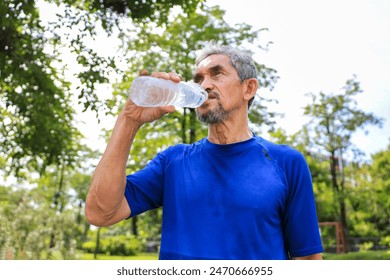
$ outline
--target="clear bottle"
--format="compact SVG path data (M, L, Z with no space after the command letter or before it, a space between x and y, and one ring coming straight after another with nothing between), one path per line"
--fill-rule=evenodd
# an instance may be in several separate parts
M138 106L145 107L154 107L172 105L179 107L184 107L195 108L200 106L208 97L207 93L199 84L192 82L184 82L176 83L172 81L148 76L139 76L133 80L130 90L129 98Z

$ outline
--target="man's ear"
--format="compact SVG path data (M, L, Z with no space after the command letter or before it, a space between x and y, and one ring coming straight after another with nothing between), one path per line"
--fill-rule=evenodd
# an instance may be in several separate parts
M244 81L246 84L246 90L244 94L244 99L249 101L251 98L255 96L259 86L258 80L255 78L249 78Z

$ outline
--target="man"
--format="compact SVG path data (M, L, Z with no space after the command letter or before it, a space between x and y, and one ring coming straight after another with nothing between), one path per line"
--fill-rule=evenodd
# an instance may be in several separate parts
M303 156L298 152L284 145L276 145L253 134L248 127L248 110L258 88L256 68L249 54L230 47L210 44L197 57L194 79L210 94L208 100L196 110L199 120L209 124L208 137L189 145L182 144L171 147L159 154L143 169L126 177L125 168L131 146L138 129L145 123L153 121L176 109L172 106L153 108L138 107L129 99L118 117L111 138L93 176L86 204L86 215L89 222L98 226L108 226L153 208L163 206L163 217L160 259L321 259L322 246L320 240L310 173ZM173 73L155 72L152 76L179 82L181 77Z

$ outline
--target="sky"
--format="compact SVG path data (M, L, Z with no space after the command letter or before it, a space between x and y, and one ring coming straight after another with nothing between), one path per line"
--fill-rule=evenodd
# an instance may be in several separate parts
M280 103L274 108L279 112L285 113L285 118L278 121L278 125L283 128L289 133L294 133L300 129L306 120L302 117L303 112L302 107L310 102L305 93L342 93L341 89L347 80L355 75L361 86L363 93L357 96L358 107L367 112L371 112L385 120L383 129L371 127L367 136L362 130L355 134L353 141L358 147L370 154L386 148L390 142L390 1L384 0L331 0L321 1L299 0L292 1L280 0L246 0L234 1L208 0L207 4L218 5L226 11L225 20L230 23L239 23L243 22L251 25L255 28L268 28L268 32L263 32L265 39L273 42L270 46L268 51L254 56L258 61L277 70L280 77L273 91L259 90L259 95L275 97Z
M254 29L261 28L268 28L267 32L261 32L261 41L272 41L268 51L255 53L254 57L257 61L277 70L279 78L273 91L260 89L258 94L267 97L273 97L280 102L271 109L285 114L285 118L278 120L277 126L282 127L289 135L299 130L308 121L303 116L303 108L309 101L305 93L341 93L346 81L356 76L363 91L357 98L359 108L384 119L383 128L369 127L367 136L362 130L354 134L353 143L369 155L385 149L390 142L390 19L390 0L331 0L321 1L299 0L292 1L284 0L207 0L206 5L218 5L226 12L225 19L229 24L244 23L252 25ZM106 118L98 125L94 114L83 113L79 117L84 121L80 126L81 131L87 136L87 142L93 147L104 149L105 144L103 139L99 139L100 131L103 127L112 128L115 120Z

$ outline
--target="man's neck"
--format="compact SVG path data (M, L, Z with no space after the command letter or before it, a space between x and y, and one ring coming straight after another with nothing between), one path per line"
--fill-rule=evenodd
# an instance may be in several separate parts
M218 144L228 144L240 142L250 139L253 135L251 131L249 130L247 122L223 122L225 123L214 124L209 126L209 131L208 140L213 143Z

